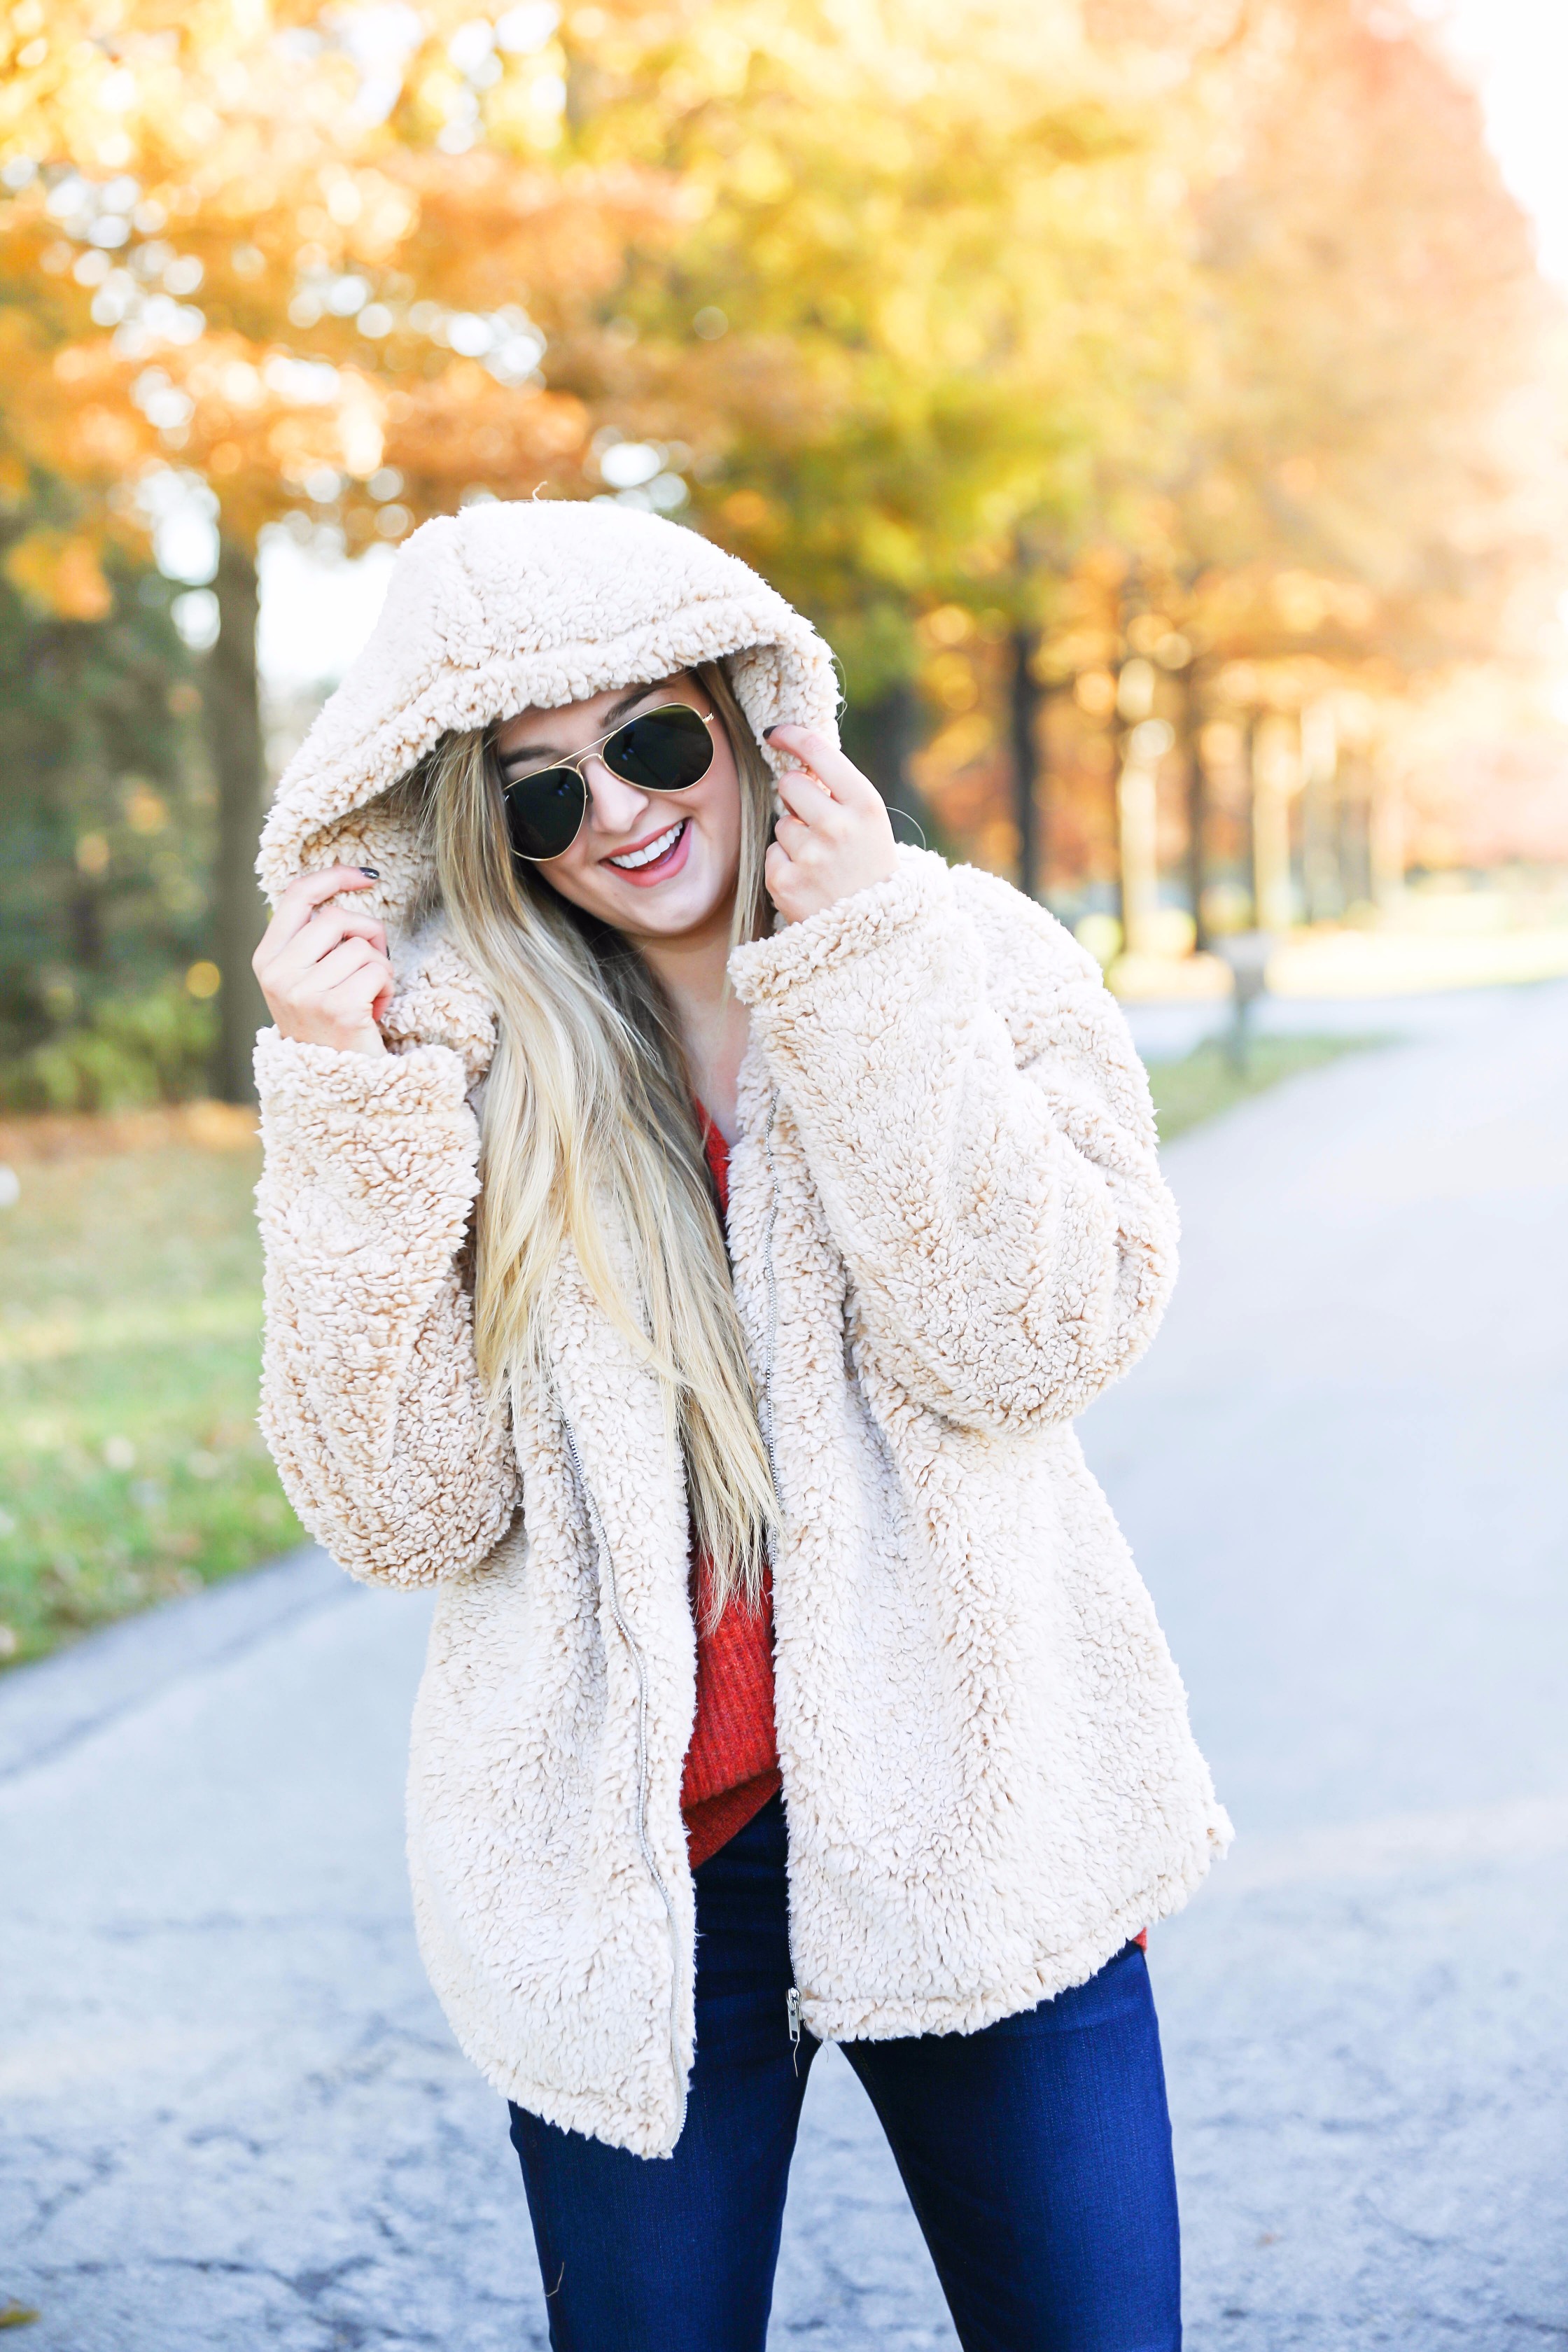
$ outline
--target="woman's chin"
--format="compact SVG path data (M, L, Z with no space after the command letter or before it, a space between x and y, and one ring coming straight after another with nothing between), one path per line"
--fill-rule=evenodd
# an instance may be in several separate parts
M700 847L684 861L679 870L647 885L610 881L601 910L616 928L671 938L709 926L720 915L728 920L730 892Z

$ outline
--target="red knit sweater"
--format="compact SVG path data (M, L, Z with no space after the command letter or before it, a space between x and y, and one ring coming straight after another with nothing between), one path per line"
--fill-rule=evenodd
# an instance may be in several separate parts
M697 1694L695 1725L684 1768L681 1798L691 1865L695 1868L741 1830L781 1787L774 1727L772 1607L766 1582L762 1604L755 1611L734 1600L713 1623L709 1564L700 1558L693 1570L693 1597L697 1628ZM705 1149L721 1206L727 1210L729 1149L722 1135L699 1104Z

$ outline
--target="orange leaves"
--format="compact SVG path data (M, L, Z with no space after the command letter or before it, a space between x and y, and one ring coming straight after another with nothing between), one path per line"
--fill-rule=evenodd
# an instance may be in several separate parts
M5 555L3 567L6 577L36 604L63 618L86 622L104 620L113 608L113 597L93 541L84 534L42 528L30 532L14 543Z
M625 275L629 242L655 243L676 220L673 176L624 153L546 163L541 143L429 142L414 99L430 71L497 94L515 81L563 104L551 7L515 8L490 28L456 0L432 0L415 47L303 5L263 8L251 0L54 0L47 33L56 74L0 85L0 153L46 159L42 174L18 161L0 189L0 269L25 295L0 321L0 408L19 454L130 512L129 482L159 461L205 474L223 502L225 530L247 539L268 520L302 506L342 525L352 541L399 535L415 511L482 484L501 494L530 494L542 480L583 490L590 415L572 393L542 394L536 372L550 332L584 320ZM408 508L369 486L395 462L406 473ZM393 410L408 465L387 445Z
M458 361L432 381L394 391L385 402L385 460L402 474L416 504L438 510L449 508L470 484L482 482L512 496L529 496L540 484L567 477L580 488L591 419L584 404L570 395L540 392L523 397L497 384L476 362Z
M521 300L539 315L582 308L614 283L624 268L628 240L668 236L673 212L670 185L665 175L625 163L597 171L578 167L558 173L484 149L458 157L411 152L397 159L398 176L417 205L417 218L408 236L403 265L416 271L422 289L457 308L483 309Z
M125 413L95 402L79 410L76 421L77 440L81 460L93 474L112 478L131 472L142 450L142 436Z

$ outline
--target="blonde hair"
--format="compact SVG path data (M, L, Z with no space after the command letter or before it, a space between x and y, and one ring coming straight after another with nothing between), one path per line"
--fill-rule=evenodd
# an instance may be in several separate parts
M517 1405L543 1377L552 1279L563 1245L569 1243L594 1296L657 1372L672 1441L681 1448L694 1539L710 1563L715 1611L735 1594L758 1601L775 1499L676 1011L655 975L626 938L560 897L533 866L520 866L510 850L498 767L486 730L448 734L412 779L453 941L486 982L499 1012L499 1041L484 1095L476 1252L475 1331L479 1367L497 1394ZM694 670L731 743L740 781L742 828L731 938L747 941L767 928L763 862L772 827L772 776L723 670L715 663Z

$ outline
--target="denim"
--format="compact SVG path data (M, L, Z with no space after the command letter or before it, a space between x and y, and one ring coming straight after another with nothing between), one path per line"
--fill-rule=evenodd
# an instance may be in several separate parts
M977 2032L843 2043L880 2120L929 2248L964 2352L1180 2352L1178 2212L1158 2028L1142 1951L1131 1944L1087 1984ZM685 2130L669 2159L645 2159L511 2108L511 2137L521 2163L556 2352L763 2352L791 2158L815 2041L789 2042L786 1825L777 1798L698 1870L697 2045Z

